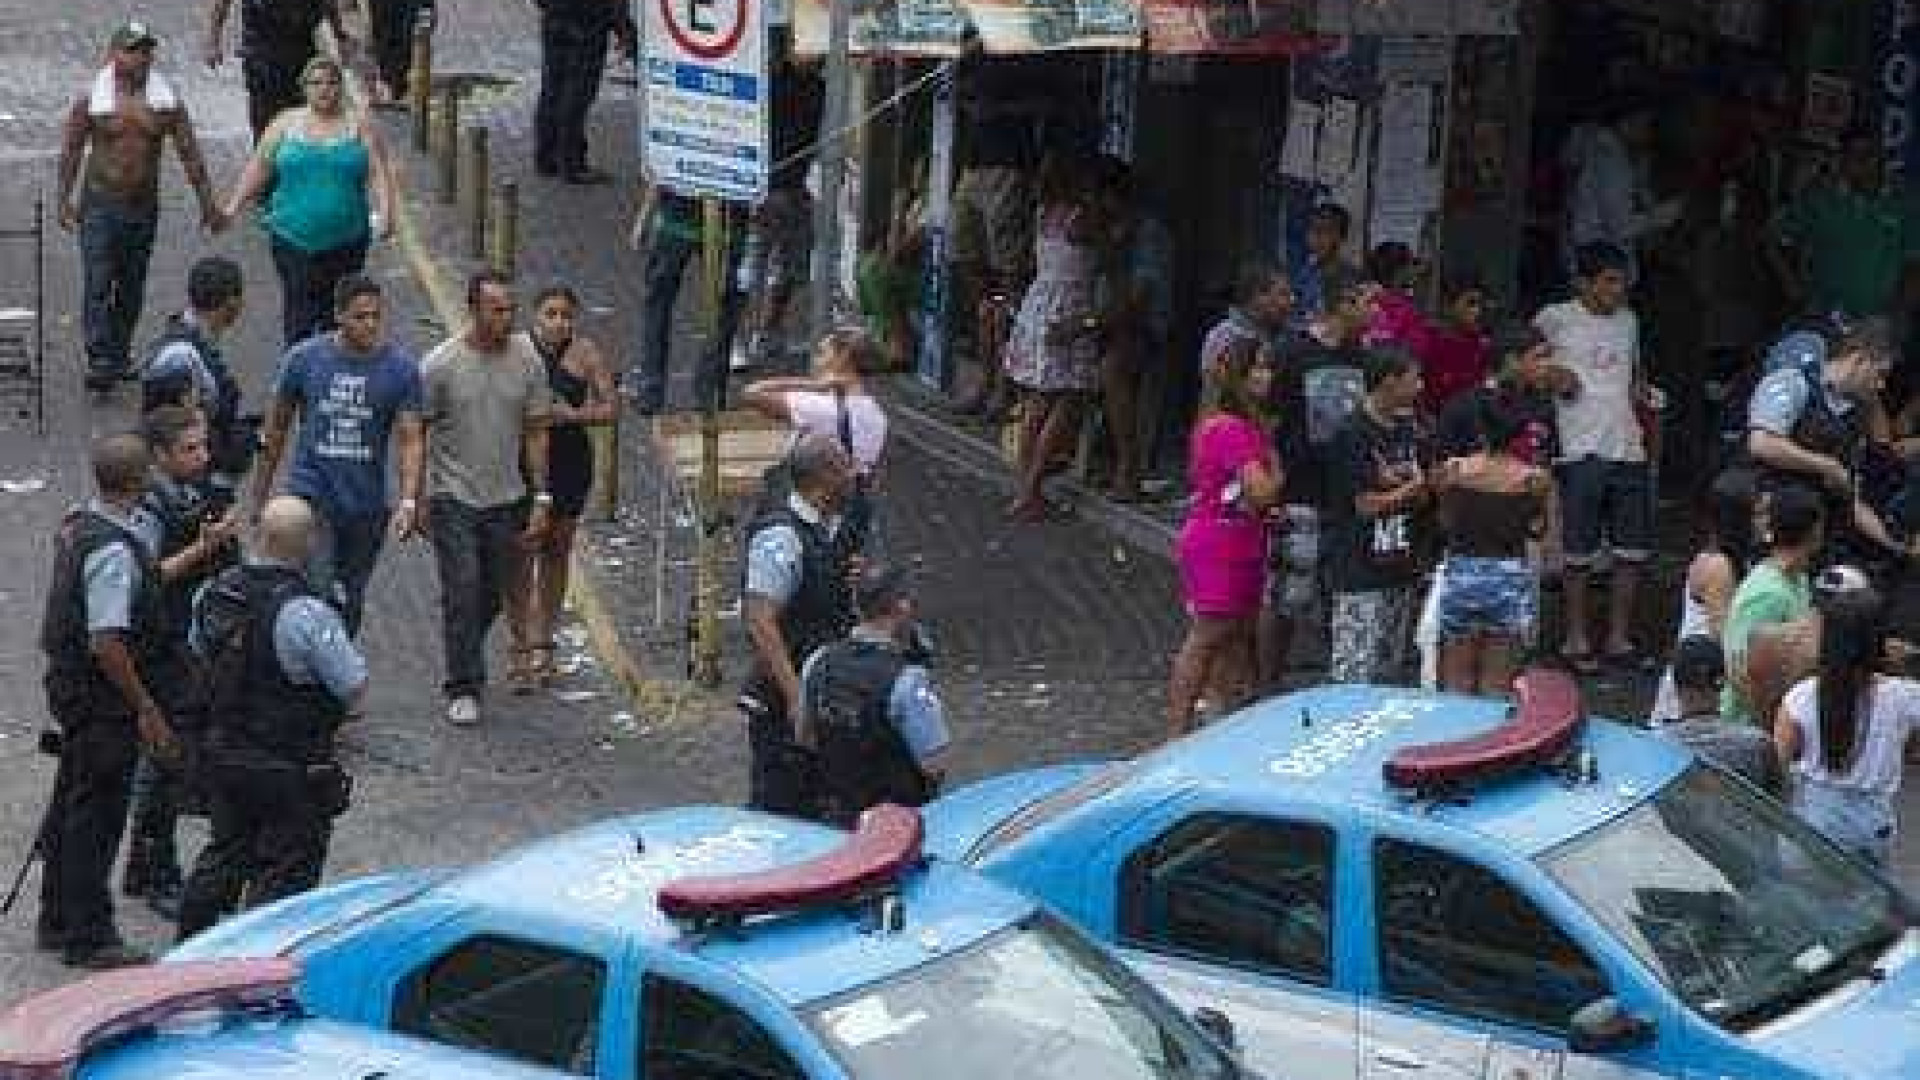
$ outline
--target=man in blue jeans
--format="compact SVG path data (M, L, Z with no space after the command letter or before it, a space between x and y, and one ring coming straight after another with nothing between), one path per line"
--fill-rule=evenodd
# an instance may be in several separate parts
M59 222L66 231L78 229L83 263L84 327L88 389L103 393L131 374L131 340L140 318L159 212L160 155L170 138L199 201L203 226L216 232L225 226L185 105L171 85L151 70L158 39L143 22L126 22L112 33L106 63L70 107L64 123L58 175ZM76 198L84 167L84 184Z
M639 245L645 254L644 285L640 355L629 377L629 392L638 413L649 417L666 409L674 315L688 264L702 253L704 233L704 209L698 199L654 187L640 216ZM693 391L698 407L717 403L727 356L746 301L737 281L744 235L739 209L729 206L724 214L726 261L718 326L696 362Z
M367 585L388 531L402 538L420 534L424 517L419 500L425 448L422 382L416 362L383 336L384 300L379 285L365 275L352 275L342 280L336 292L336 329L301 342L287 352L276 380L249 503L256 515L267 500L291 432L296 444L285 491L309 502L321 523L310 574L315 588L338 607L350 632L358 635ZM387 483L389 446L398 446L400 495L396 514L389 511Z

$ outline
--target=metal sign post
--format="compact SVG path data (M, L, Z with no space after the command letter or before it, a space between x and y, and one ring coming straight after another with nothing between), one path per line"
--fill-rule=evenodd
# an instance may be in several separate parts
M763 0L643 0L641 143L645 170L658 187L701 199L704 249L701 278L713 328L718 328L725 281L724 202L758 202L766 196L770 171L768 130L770 90L766 60L766 11ZM719 583L719 531L722 515L719 402L703 402L701 467L697 489L700 526L692 622L691 674L700 685L713 686L720 682ZM703 353L725 349L710 331ZM700 361L726 363L723 352Z
M766 64L766 11L762 0L645 0L642 154L647 173L657 185L692 196L708 196L736 202L759 202L766 194L769 174L768 131L770 89Z

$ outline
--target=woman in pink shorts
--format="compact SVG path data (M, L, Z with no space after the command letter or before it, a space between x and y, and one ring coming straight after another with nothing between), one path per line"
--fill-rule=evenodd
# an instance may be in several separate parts
M1169 691L1168 720L1170 737L1178 737L1193 729L1197 701L1204 689L1215 688L1227 709L1244 700L1251 685L1256 622L1265 588L1268 511L1279 502L1281 479L1264 410L1274 376L1273 355L1250 339L1233 343L1221 360L1202 421L1192 435L1189 471L1193 502L1174 549L1191 626L1174 662Z

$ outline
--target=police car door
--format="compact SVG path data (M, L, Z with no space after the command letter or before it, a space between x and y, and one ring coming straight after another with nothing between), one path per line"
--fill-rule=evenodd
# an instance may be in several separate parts
M1519 889L1479 864L1418 842L1379 836L1369 851L1373 887L1375 988L1361 1008L1361 1066L1366 1080L1619 1080L1660 1076L1651 1044L1604 1057L1569 1052L1566 1034L1573 1012L1614 994L1605 974L1584 949Z
M1214 1008L1228 1017L1244 1061L1253 1072L1267 1076L1353 1077L1357 1043L1355 1001L1336 979L1336 833L1322 822L1197 807L1188 804L1153 814L1127 828L1095 861L1102 883L1111 883L1113 903L1103 912L1089 912L1089 926L1114 918L1112 937L1134 969L1185 1009Z

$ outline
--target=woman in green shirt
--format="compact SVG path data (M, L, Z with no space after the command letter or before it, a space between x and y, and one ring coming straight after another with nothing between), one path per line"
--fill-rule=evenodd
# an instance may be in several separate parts
M308 63L300 78L307 105L282 112L265 130L225 209L230 219L264 196L267 202L263 220L282 287L284 338L288 347L331 326L335 286L343 277L361 272L370 240L391 236L395 197L393 177L381 138L362 111L348 108L340 65L320 56Z

